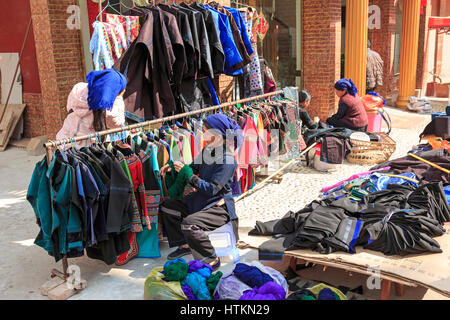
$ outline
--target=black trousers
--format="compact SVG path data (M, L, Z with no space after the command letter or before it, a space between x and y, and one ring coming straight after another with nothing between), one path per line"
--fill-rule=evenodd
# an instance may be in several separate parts
M206 232L212 231L223 226L230 221L228 213L225 206L216 206L209 209L191 214L188 213L188 209L185 203L179 200L165 200L160 208L163 226L167 235L170 247L180 246L185 244L189 244L194 259L207 263L214 261L217 257L213 247ZM232 220L233 228L237 240L238 238L238 220Z
M350 126L339 119L335 119L332 117L331 117L326 120L326 123L335 127L347 128L352 130L355 131L367 132L368 125L358 128L350 127Z

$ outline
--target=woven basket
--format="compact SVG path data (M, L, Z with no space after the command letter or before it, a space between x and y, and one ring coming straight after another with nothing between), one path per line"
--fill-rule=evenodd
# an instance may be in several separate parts
M361 164L377 164L385 162L389 160L391 156L396 150L396 142L390 137L384 133L373 133L380 136L380 142L370 142L359 140L354 139L350 139L352 145L352 149L349 155L347 155L347 159L350 163Z

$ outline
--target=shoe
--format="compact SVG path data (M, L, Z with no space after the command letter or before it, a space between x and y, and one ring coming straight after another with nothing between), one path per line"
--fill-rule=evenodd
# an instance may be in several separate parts
M220 258L219 258L217 263L211 266L213 270L212 272L213 272L217 271L220 267L221 263Z
M187 255L191 254L191 250L189 247L187 248L180 247L178 248L167 256L168 261L169 260L173 260L177 258L180 258Z
M136 234L133 232L128 232L128 238L130 245L130 249L126 252L119 256L116 260L115 264L118 266L122 266L124 265L137 256L139 252L138 244L137 243Z

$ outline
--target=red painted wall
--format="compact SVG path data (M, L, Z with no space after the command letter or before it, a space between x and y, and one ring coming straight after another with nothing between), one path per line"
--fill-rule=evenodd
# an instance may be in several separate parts
M17 52L19 55L23 43L31 13L29 1L21 0L0 0L0 52L5 53L10 53ZM26 43L20 67L23 79L23 93L41 93L40 81L39 76L33 30L32 26Z

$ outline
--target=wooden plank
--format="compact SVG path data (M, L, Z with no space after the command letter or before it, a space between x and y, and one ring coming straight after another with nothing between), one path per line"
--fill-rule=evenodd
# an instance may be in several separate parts
M48 296L49 291L66 282L62 279L58 277L55 277L53 278L45 283L44 283L40 289L41 294L45 296Z
M325 255L309 250L294 250L285 252L285 256L298 258L306 261L337 268L369 275L373 275L368 269L376 269L379 273L381 279L385 279L397 283L409 286L422 286L437 292L450 298L450 270L448 262L450 258L450 225L445 225L447 231L443 236L434 238L441 245L442 253L402 256L386 256L382 253L361 248L357 248L357 254L350 254L342 252L338 252ZM249 236L248 233L252 228L241 228L239 236L241 241L247 244L249 248L257 249L263 243L272 238L267 236Z
M5 115L0 125L0 152L3 152L6 148L11 137L16 127L20 120L20 118L26 108L26 104L13 104L8 106ZM0 108L0 114L4 109L5 105L1 103Z

